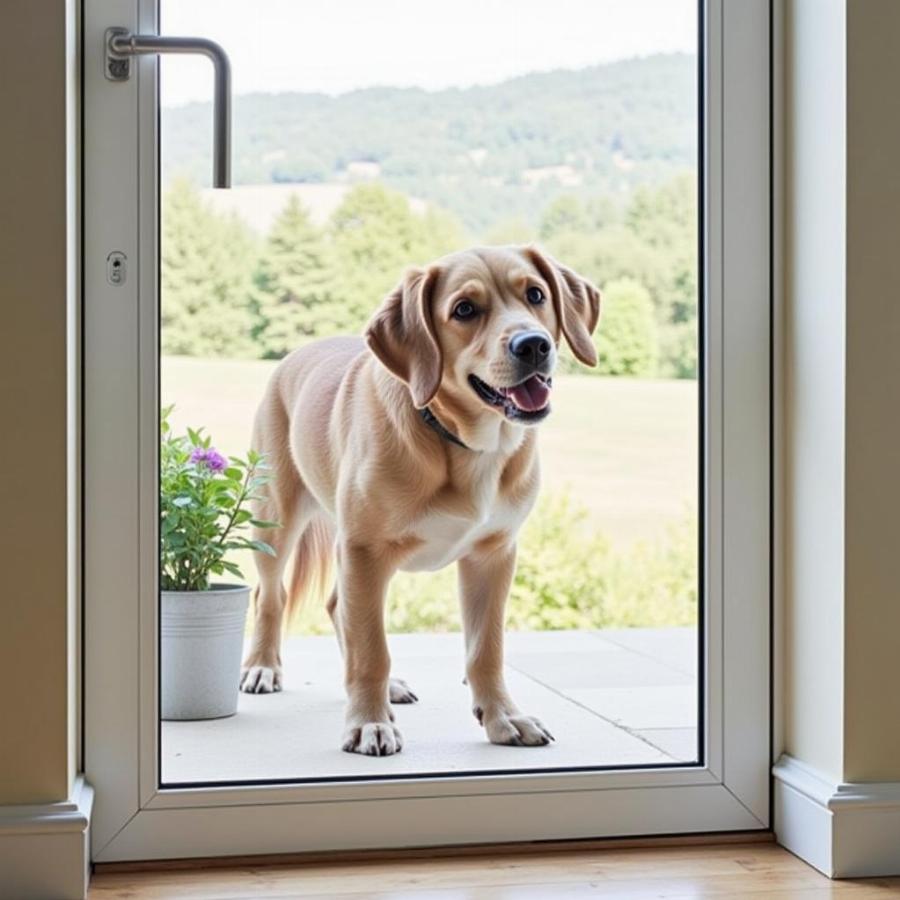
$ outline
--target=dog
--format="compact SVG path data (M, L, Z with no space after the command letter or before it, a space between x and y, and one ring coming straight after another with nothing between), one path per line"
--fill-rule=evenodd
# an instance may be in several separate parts
M281 528L255 534L272 545L277 555L256 554L259 582L254 597L255 629L241 675L241 689L254 694L281 690L282 682L280 647L283 621L300 598L317 586L327 590L332 561L336 562L336 578L327 603L343 655L347 701L342 750L379 757L398 753L404 744L390 705L418 699L403 679L392 678L384 625L384 603L389 582L395 571L433 571L457 562L467 675L475 715L491 743L521 746L547 745L554 738L538 718L519 712L504 683L504 608L515 570L516 536L538 496L539 468L535 427L549 415L552 377L562 339L582 364L597 365L593 336L600 314L600 294L594 285L533 246L475 248L448 255L423 268L411 268L375 312L361 338L341 337L319 340L290 353L275 369L255 418L253 447L267 458L271 477L256 508L256 518L279 521ZM282 581L292 550L294 557L289 587Z

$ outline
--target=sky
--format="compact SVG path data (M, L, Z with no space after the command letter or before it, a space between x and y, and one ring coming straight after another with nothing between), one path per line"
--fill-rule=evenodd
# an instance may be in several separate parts
M696 52L697 0L421 0L161 0L162 34L209 37L221 43L232 60L233 93L300 91L336 94L371 85L416 86L431 90L494 83L528 72L582 68L593 64L661 52ZM162 104L168 106L212 99L211 65L203 59L165 57L162 66Z

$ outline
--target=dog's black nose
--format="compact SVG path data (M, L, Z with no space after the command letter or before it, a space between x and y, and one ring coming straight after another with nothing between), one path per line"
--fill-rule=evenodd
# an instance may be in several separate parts
M509 342L509 350L514 357L536 367L545 361L551 352L551 342L545 333L533 331L525 331L514 335Z

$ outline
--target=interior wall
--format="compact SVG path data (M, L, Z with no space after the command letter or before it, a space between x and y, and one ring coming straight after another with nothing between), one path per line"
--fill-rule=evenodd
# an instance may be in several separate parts
M784 7L784 56L783 237L783 374L784 380L783 451L783 614L784 750L839 782L843 774L844 491L845 199L845 74L846 0L789 0Z
M851 0L847 7L847 261L846 382L846 514L845 691L844 778L848 781L900 781L900 360L900 129L896 98L900 75L900 4L894 0Z
M23 804L57 800L68 797L75 764L71 709L74 699L74 620L68 532L71 478L67 451L70 445L68 378L70 333L67 313L76 288L72 235L74 119L66 77L76 64L71 26L74 0L4 0L0 8L0 204L0 301L4 314L0 331L0 560L4 616L0 636L0 803Z

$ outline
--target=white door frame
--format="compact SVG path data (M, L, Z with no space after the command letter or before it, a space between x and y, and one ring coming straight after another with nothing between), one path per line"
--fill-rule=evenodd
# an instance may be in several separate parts
M704 182L705 447L704 694L705 758L704 765L612 771L447 777L267 786L166 789L158 787L156 478L158 426L157 344L157 67L154 58L132 60L136 73L127 83L110 83L103 74L103 34L112 25L155 34L158 0L84 0L84 375L85 769L96 791L92 835L95 861L759 829L770 822L770 231L770 0L709 0L705 11ZM107 256L115 250L127 255L126 284L113 287L106 278Z

